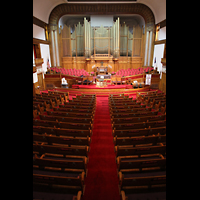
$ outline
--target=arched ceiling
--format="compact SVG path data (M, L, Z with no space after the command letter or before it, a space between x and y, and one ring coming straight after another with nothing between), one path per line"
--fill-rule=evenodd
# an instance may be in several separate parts
M33 16L47 23L49 23L49 17L51 12L54 8L60 4L66 3L69 1L65 0L33 0ZM140 3L144 4L147 6L151 9L154 15L155 19L155 23L157 23L165 19L166 19L166 0L137 0L137 3L135 4ZM117 3L117 0L114 2L113 0L113 4L114 3L120 4L119 0ZM78 1L82 3L86 2L87 1L82 0L84 1ZM125 0L126 1L120 1L124 4L127 1ZM108 3L108 1L105 1L105 3ZM90 5L92 3L91 1ZM94 2L95 4L95 1ZM130 4L130 1L129 2Z

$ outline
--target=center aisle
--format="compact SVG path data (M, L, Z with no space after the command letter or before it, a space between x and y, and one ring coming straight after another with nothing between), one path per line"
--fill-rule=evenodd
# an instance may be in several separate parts
M94 122L93 134L91 137L92 140L90 145L89 160L87 166L88 172L87 176L85 180L85 192L81 200L120 200L120 197L118 185L119 183L117 173L117 165L115 159L114 146L112 133L111 122L109 112L108 97L96 97L97 102L95 115Z

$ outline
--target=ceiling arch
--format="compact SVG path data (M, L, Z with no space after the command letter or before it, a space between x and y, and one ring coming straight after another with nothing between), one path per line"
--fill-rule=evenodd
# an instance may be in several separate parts
M97 14L100 15L119 14L137 14L141 15L144 19L146 24L146 28L151 27L155 24L155 18L153 13L151 9L147 6L143 4L138 3L136 4L69 4L63 3L65 4L60 4L54 8L50 14L49 18L49 22L50 30L52 29L56 29L57 27L58 21L63 15L68 14L84 14L89 15L87 14L93 15Z

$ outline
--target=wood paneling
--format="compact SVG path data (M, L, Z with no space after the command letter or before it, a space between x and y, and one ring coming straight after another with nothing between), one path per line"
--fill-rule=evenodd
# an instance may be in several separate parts
M108 67L108 71L109 73L113 71L117 72L118 70L123 69L129 69L127 68L133 69L131 68L136 69L140 67L142 67L142 57L119 57L119 59L107 60L103 60L103 65L106 66L108 66L109 65L113 67L111 68ZM85 57L63 57L62 60L62 67L66 69L74 68L77 69L84 69L89 72L95 71L94 70L92 67L93 65L100 66L101 66L101 63L100 63L102 60L96 60L96 61L92 59L85 59Z
M166 93L166 73L162 72L162 77L160 81L159 87L159 91L160 90L165 93Z

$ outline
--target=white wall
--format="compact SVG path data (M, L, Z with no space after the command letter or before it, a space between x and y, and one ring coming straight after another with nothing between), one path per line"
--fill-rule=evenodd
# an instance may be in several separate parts
M164 44L160 44L158 45L154 45L154 50L153 61L152 66L154 66L154 70L156 66L157 67L159 72L162 71L162 67L161 58L163 58L164 50ZM159 30L158 40L162 40L166 39L166 27L164 27ZM155 60L155 56L156 58L156 65L154 62Z
M42 39L40 40L45 40L45 30L42 28L34 24L33 25L33 38Z
M113 23L113 16L111 15L92 15L90 16L91 24L92 28L94 26L99 26L103 25L104 27L107 26L112 27Z
M164 44L158 44L160 45L155 45L154 47L154 51L153 62L152 66L154 66L154 70L156 66L157 68L157 69L159 72L162 71L162 67L161 58L163 58L164 48ZM154 62L156 56L156 63L154 63Z
M43 58L44 63L42 64L43 72L46 72L47 70L47 61L49 58L50 68L51 66L50 58L50 54L49 45L47 44L40 44L41 57Z
M158 40L161 40L166 39L166 26L162 28L159 30Z
M47 44L40 44L41 59L42 57L44 62L42 65L42 71L44 74L47 70L47 61L49 58L50 67L51 65L50 54L49 45ZM46 40L45 35L45 30L42 28L34 24L33 25L33 38L41 39L42 40ZM34 63L34 54L33 56L33 65Z

